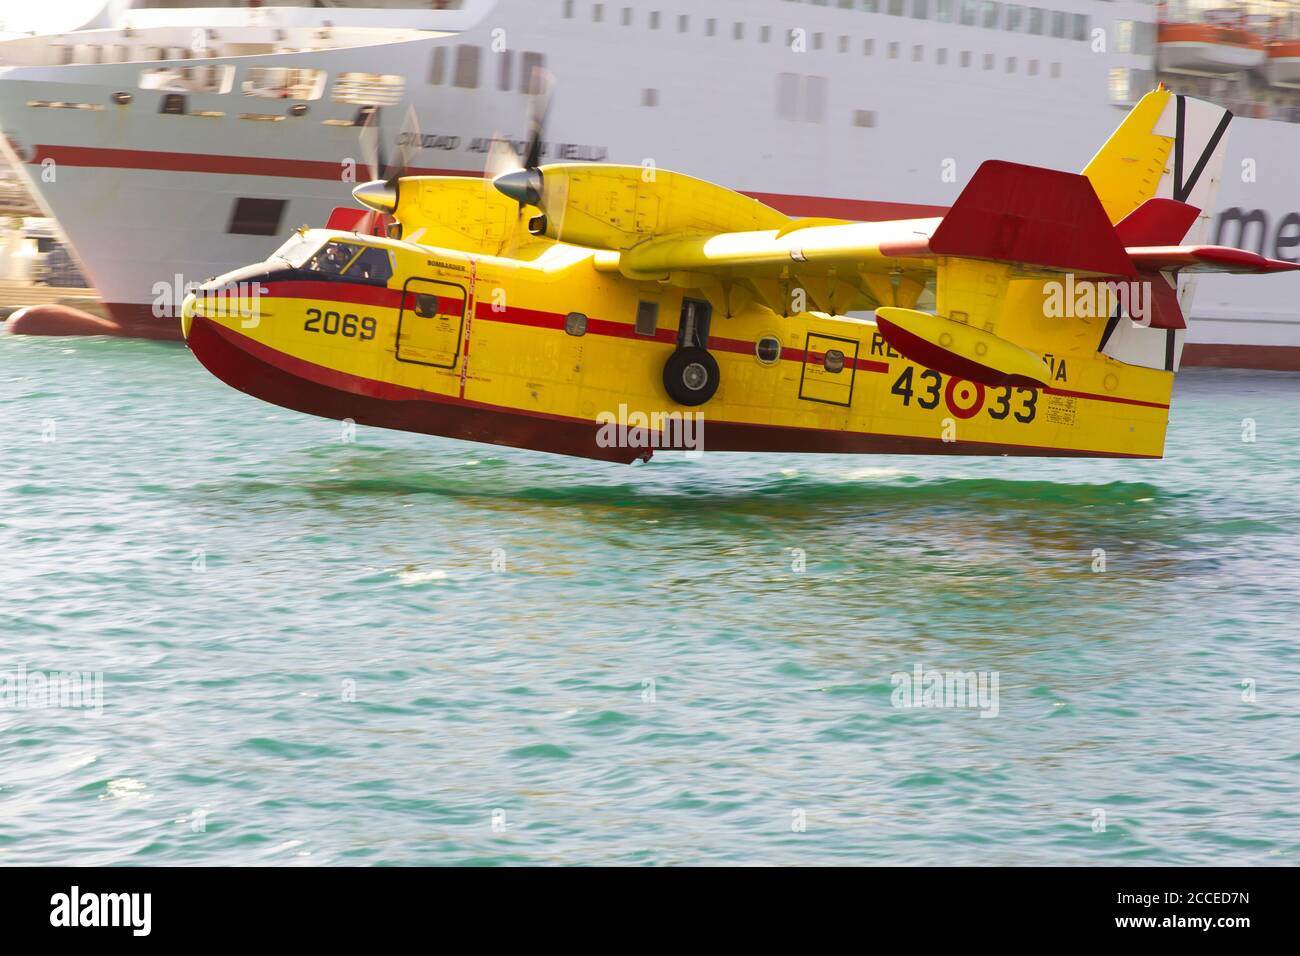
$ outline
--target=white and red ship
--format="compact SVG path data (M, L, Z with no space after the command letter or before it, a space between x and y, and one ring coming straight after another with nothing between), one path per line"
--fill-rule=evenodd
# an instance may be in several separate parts
M414 171L481 175L494 137L523 137L526 92L537 65L551 71L557 82L545 158L652 164L731 184L791 215L858 219L932 215L947 207L983 159L1002 158L1059 168L1074 167L1159 78L1175 89L1224 104L1236 113L1209 239L1286 260L1300 260L1300 25L1296 3L1145 3L1134 0L1041 0L1043 7L989 0L706 0L436 0L307 6L184 7L154 2L123 11L110 27L0 41L0 122L7 154L62 229L114 317L133 334L174 338L176 283L199 281L271 252L298 224L323 224L366 173L360 132L367 119L379 126L382 151L392 156L409 106L423 131ZM1192 304L1184 363L1300 370L1300 275L1257 284L1230 275L1201 278Z

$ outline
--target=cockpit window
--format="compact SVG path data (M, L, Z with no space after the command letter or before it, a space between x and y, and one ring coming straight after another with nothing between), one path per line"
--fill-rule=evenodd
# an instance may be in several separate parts
M312 254L320 248L323 240L318 236L306 236L297 233L286 242L270 257L284 260L296 268L300 268Z
M309 271L317 272L329 275L340 275L357 255L361 248L358 244L339 242L329 242L306 262L305 268Z
M392 268L389 255L386 250L375 247L363 247L362 251L345 270L344 275L349 277L373 282L386 284L392 274Z
M295 235L271 257L286 261L296 268L327 275L336 275L362 282L385 285L393 274L391 259L387 250L354 242L333 241L323 242L319 236L309 237Z

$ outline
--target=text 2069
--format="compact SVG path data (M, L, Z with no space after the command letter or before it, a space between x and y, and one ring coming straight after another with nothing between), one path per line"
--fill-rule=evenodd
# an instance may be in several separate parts
M372 317L359 317L354 314L343 314L333 311L322 311L311 307L307 312L307 318L303 328L306 331L357 338L363 341L374 339L378 322Z

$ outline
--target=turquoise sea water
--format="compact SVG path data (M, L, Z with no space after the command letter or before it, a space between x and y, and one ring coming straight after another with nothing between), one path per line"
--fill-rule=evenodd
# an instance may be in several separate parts
M1123 462L728 455L619 467L363 428L347 443L338 424L270 407L224 387L175 344L0 337L0 674L102 671L102 713L0 705L0 864L913 863L1300 863L1300 416L1300 376L1191 370L1179 379L1166 461ZM894 675L919 667L998 676L997 716L967 707L897 708ZM1256 441L1243 442L1243 419L1255 421Z

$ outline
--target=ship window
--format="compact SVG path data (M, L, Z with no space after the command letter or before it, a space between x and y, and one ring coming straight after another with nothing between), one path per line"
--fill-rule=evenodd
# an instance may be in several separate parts
M710 18L706 20L705 35L711 37L716 35L717 21L715 18Z
M982 26L985 28L995 29L999 26L1001 4L995 0L984 0L982 8Z
M1126 54L1133 53L1134 21L1122 20L1115 23L1115 52Z
M562 7L562 18L572 18L574 14L574 0L564 0Z
M1013 73L1016 71L1017 63L1017 57L1008 57L1006 60L1006 72Z
M763 336L756 342L756 356L759 362L764 365L773 365L779 360L781 353L781 342L776 336Z
M1043 35L1044 15L1045 11L1041 8L1034 7L1029 9L1028 32L1032 35Z
M874 39L868 38L863 41L863 51L864 55L869 56L873 55L874 51Z
M339 74L335 83L332 99L336 102L363 105L386 106L396 105L401 100L405 82L402 76L397 75L356 72L344 72Z
M1061 75L1061 62L1053 62L1050 66L1050 74L1051 78L1059 78Z
M878 13L878 0L863 0L862 5L865 12L874 13Z
M904 16L904 6L905 0L888 0L887 5L887 14L893 16Z
M1072 15L1072 35L1073 39L1082 41L1087 39L1089 19L1087 15L1079 14Z
M592 9L592 21L598 23L603 22L604 8L603 3L594 3Z
M498 54L499 58L498 89L502 91L509 91L512 87L513 51L505 50Z
M733 23L733 40L743 40L744 36L744 24L740 22Z
M960 23L963 25L975 25L977 17L979 0L961 0L960 13Z
M928 19L929 13L929 4L928 0L913 0L912 5L912 17L919 19Z
M565 321L565 331L567 335L578 337L584 336L587 330L588 317L582 313L572 312L567 315Z
M850 39L847 35L841 35L838 39L838 52L843 53L847 53L849 49Z
M994 67L994 55L990 53L986 53L983 57L983 69L990 70Z
M652 11L649 16L649 28L653 30L659 29L661 20L661 15L659 11Z
M1028 62L1028 69L1027 71L1030 76L1034 76L1038 75L1039 63L1038 59L1030 59Z
M760 42L765 44L770 42L771 38L771 27L764 25L760 31Z
M159 112L163 114L178 115L183 115L187 113L187 104L185 95L178 93L168 93L163 96L160 105Z
M780 73L778 77L777 116L782 119L796 119L798 112L799 84L800 78L797 74L789 73Z
M272 236L279 232L287 201L282 199L273 199L241 197L236 200L228 226L228 233L241 235Z
M442 85L445 77L447 53L446 46L437 46L432 50L429 78L430 85Z
M653 337L656 333L659 308L658 302L642 301L638 303L635 325L636 334Z
M1024 6L1017 4L1008 4L1006 10L1005 29L1010 32L1017 32L1021 30L1024 17Z
M520 92L531 95L535 95L540 92L543 82L541 75L544 69L544 55L534 52L523 52L521 59Z
M659 102L659 90L652 88L643 88L641 96L641 105L644 107L657 107Z
M241 84L242 94L248 96L272 99L315 100L321 97L326 81L326 74L323 70L259 67L249 67Z
M954 0L937 0L936 7L936 21L948 23L953 22L953 14Z
M457 46L455 66L453 76L453 85L459 88L472 89L479 87L481 48L474 45L462 44Z
M679 15L678 20L678 32L684 33L689 31L689 17L686 15Z
M621 12L621 22L623 26L629 26L632 24L633 16L633 11L631 7L624 7Z
M1064 38L1066 33L1066 13L1055 10L1052 14L1052 28L1051 35L1056 38Z
M234 66L212 66L195 68L163 67L142 70L139 80L139 88L169 92L226 94L232 89L235 70Z
M827 78L820 76L807 76L806 81L806 98L805 121L815 123L821 123L825 121L827 90Z
M378 284L386 284L393 274L392 265L387 250L367 246L345 269L343 274L350 278Z
M971 51L962 51L960 57L960 66L967 69L971 63Z
M844 355L842 351L835 349L831 349L826 352L823 359L823 366L826 371L832 373L840 373L844 367Z
M822 50L824 43L824 34L821 32L815 32L813 35L813 50Z
M920 62L923 58L923 45L914 45L912 49L912 58L913 62Z
M887 50L887 54L890 59L895 59L898 57L899 49L899 43L895 41L888 44Z
M947 54L948 52L946 48L938 48L936 52L935 60L937 65L945 65L947 61Z

